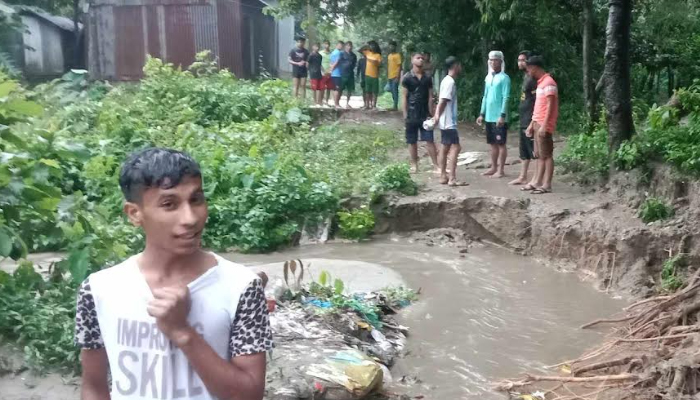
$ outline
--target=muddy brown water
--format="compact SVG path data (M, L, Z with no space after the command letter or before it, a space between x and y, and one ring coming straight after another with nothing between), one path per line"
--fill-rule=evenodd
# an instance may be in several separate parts
M407 356L399 361L391 372L395 381L405 376L418 379L420 383L404 390L413 395L423 395L428 399L502 399L504 395L490 391L490 383L503 377L514 377L526 372L544 371L544 367L574 357L601 340L601 332L579 330L581 324L610 315L624 306L624 302L597 291L574 275L558 272L531 259L515 255L503 249L486 246L471 248L468 254L460 254L458 249L431 247L396 238L384 238L370 243L356 244L331 244L320 246L304 246L280 253L265 255L230 255L236 261L259 264L294 258L316 258L365 261L382 265L398 272L411 288L421 288L420 300L402 312L400 321L410 328Z
M406 376L411 385L396 385L389 390L414 396L422 395L427 399L502 399L505 395L490 391L490 382L506 377L514 377L526 372L544 371L543 367L574 357L600 341L602 333L592 331L581 331L579 325L612 314L626 304L594 289L589 283L581 282L575 275L558 272L531 259L515 255L498 247L480 246L470 248L468 254L461 254L457 248L432 247L395 237L384 237L368 243L311 245L265 255L228 254L227 258L253 266L278 262L294 258L305 259L359 261L386 267L392 271L373 268L363 275L363 271L355 271L358 276L348 280L363 286L377 284L376 280L397 281L395 271L408 286L421 290L420 300L401 312L399 322L411 328L407 347L408 354L397 362L392 371L395 382ZM19 399L32 398L58 400L77 398L77 382L68 384L58 375L34 379L30 387L23 379L0 379L0 399ZM348 266L361 264L329 261L329 265L338 271L336 276L346 275ZM314 265L314 269L323 269L323 265Z

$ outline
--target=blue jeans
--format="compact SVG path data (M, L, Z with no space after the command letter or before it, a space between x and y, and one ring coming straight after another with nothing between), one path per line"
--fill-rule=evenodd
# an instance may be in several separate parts
M390 80L389 79L388 83L393 100L394 104L394 108L398 108L399 94L399 80L400 79L397 78Z

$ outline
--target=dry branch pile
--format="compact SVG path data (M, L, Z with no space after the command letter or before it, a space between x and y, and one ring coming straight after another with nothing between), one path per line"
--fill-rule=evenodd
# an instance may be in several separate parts
M688 281L684 288L672 295L658 296L640 301L625 308L623 314L614 318L598 320L582 326L583 329L603 324L617 324L616 330L605 344L575 359L553 366L560 369L565 375L540 376L528 375L519 380L510 380L498 383L495 388L517 395L519 391L538 390L538 397L524 397L550 400L637 399L691 399L700 394L700 272L700 268Z

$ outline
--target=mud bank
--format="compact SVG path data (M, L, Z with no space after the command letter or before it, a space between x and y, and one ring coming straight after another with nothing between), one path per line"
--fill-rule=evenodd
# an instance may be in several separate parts
M550 262L558 269L578 272L583 279L592 281L598 289L635 297L645 297L655 293L658 286L663 262L675 254L684 253L691 265L700 259L700 226L696 223L700 215L700 183L677 178L668 168L658 167L652 174L646 185L637 173L620 174L612 178L607 186L595 192L559 183L559 194L538 196L525 194L499 180L500 187L495 190L493 179L486 179L477 174L478 170L465 171L472 186L452 190L436 184L434 177L428 177L425 187L418 196L391 199L376 207L377 233L399 232L406 233L441 228L452 228L460 230L470 237L503 246L516 252ZM671 219L646 225L637 217L637 208L647 195L661 196L674 204L675 216ZM691 271L681 271L681 275L688 276ZM649 186L656 188L650 194Z

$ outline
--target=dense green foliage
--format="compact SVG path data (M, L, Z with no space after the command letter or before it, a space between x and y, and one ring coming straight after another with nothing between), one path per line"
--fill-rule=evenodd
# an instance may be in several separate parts
M367 206L363 206L355 210L343 211L338 212L340 233L344 238L359 240L368 237L371 233L375 225L374 214Z
M696 83L688 88L678 90L677 95L680 105L655 106L649 111L647 120L632 140L624 143L612 157L614 165L618 169L629 170L654 162L666 162L672 165L681 173L693 176L700 176L700 84ZM586 134L574 135L568 139L567 146L558 161L565 171L575 173L584 180L591 181L608 174L609 162L606 128L600 124L590 135Z
M291 97L288 83L272 80L255 83L238 80L226 71L218 71L204 53L189 70L182 71L153 58L145 66L146 78L139 84L114 87L103 84L90 84L80 73L71 73L61 79L28 91L6 76L0 76L0 158L0 258L20 259L30 252L51 250L67 252L69 257L53 266L47 281L26 260L12 275L0 271L0 307L10 312L0 315L0 337L18 342L24 349L27 360L37 367L58 367L75 371L77 352L72 345L75 288L90 273L112 264L143 248L143 236L121 216L122 197L117 179L121 163L130 152L153 145L184 150L193 155L202 167L210 215L204 239L206 246L216 249L236 248L243 251L268 251L288 243L307 225L311 226L336 213L340 198L356 195L368 197L370 188L389 162L389 151L400 143L391 130L339 126L311 127L307 109ZM407 184L386 182L387 190Z

